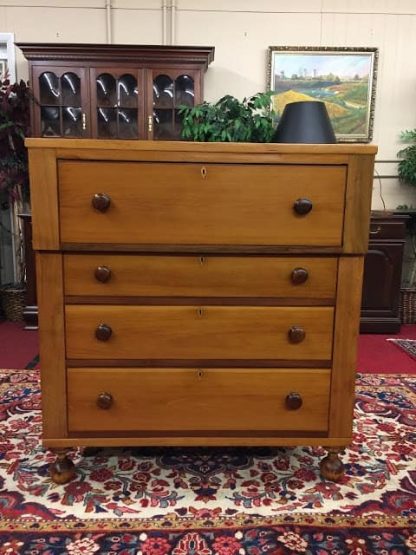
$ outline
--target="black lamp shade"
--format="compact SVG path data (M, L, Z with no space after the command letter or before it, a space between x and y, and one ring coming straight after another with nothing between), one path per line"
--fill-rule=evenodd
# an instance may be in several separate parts
M300 101L286 104L275 132L272 138L272 142L285 143L302 143L315 144L336 143L336 138L328 114L326 107L324 102L316 101Z

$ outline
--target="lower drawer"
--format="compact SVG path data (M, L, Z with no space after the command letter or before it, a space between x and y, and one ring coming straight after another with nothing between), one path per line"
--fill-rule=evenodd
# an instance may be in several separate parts
M332 354L332 334L334 309L330 307L283 307L161 306L135 306L67 305L65 310L66 318L66 340L67 358L91 360L144 360L205 360L222 359L308 360L329 361ZM300 332L299 338L296 329Z
M220 430L324 431L328 428L330 369L208 369L154 368L150 369L102 368L69 368L68 373L68 432L120 432L165 431L171 432Z

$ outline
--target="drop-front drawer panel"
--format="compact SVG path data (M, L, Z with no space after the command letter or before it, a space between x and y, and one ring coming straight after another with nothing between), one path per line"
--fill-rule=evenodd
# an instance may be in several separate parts
M115 255L104 253L79 255L69 254L64 256L65 295L108 297L112 296L189 297L242 297L263 298L267 297L295 299L304 298L334 300L337 269L337 258L289 257L261 257L177 256Z
M269 245L340 246L342 242L344 200L346 177L346 166L241 164L197 164L60 161L58 166L61 243L67 244L184 245Z
M325 431L328 426L328 413L330 377L329 370L227 369L176 369L70 368L68 372L68 427L70 432L101 431L138 431L161 430L181 432L187 430L270 430Z
M67 305L65 309L66 315L66 351L68 359L232 359L331 360L333 317L333 307L275 307L175 306L119 306Z

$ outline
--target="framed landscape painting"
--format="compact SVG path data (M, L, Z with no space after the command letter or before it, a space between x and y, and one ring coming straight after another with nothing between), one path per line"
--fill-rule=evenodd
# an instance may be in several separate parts
M378 48L316 47L285 47L271 46L268 52L268 88L275 93L272 97L273 108L279 119L286 104L297 101L324 101L338 142L370 142L372 138L375 98L378 52Z
M0 79L8 78L12 84L16 81L15 55L14 40L14 33L0 33Z

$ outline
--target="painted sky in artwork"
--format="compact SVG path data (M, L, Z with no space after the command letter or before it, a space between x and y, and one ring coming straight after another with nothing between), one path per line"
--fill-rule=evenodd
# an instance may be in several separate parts
M357 73L359 77L364 77L369 75L371 67L371 55L365 54L360 55L343 53L331 55L329 54L310 54L306 53L298 54L291 54L287 52L274 52L274 73L278 75L283 71L286 77L290 77L294 74L305 76L322 75L327 75L331 73L345 79L353 78Z

